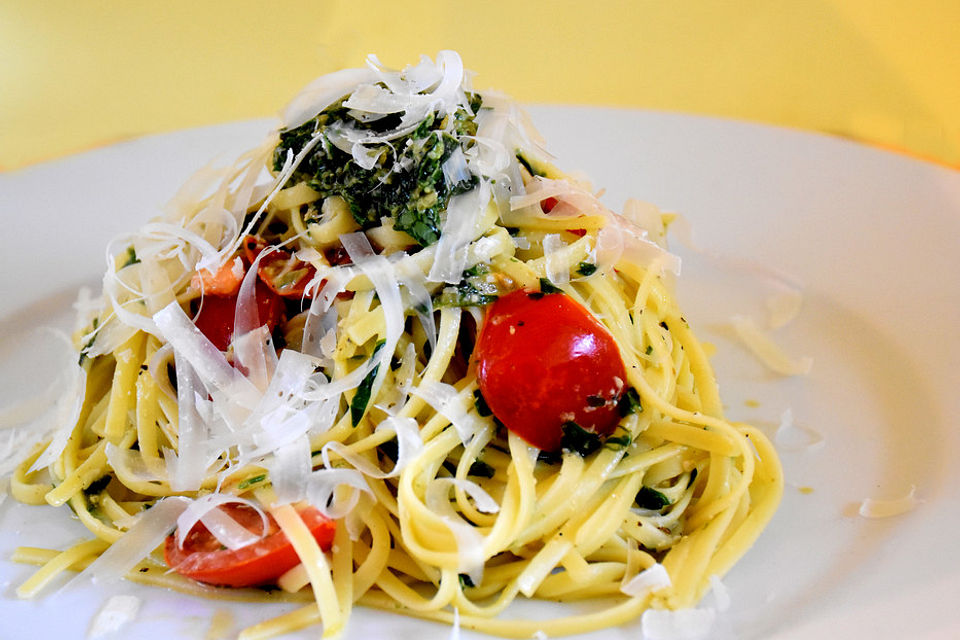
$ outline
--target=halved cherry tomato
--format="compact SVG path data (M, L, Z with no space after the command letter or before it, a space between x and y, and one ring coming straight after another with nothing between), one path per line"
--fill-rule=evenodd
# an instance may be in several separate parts
M546 451L560 450L563 424L571 422L600 435L609 435L616 427L620 418L617 405L626 380L625 367L614 339L594 316L570 297L561 293L545 294L519 290L501 297L489 307L474 350L479 388L492 413L508 428L530 444Z
M238 299L237 295L224 296L206 295L203 300L201 309L194 322L198 329L221 351L225 351L229 346L233 336L236 308ZM281 321L285 308L282 298L275 293L266 285L258 280L255 285L255 294L260 325L266 324L271 332Z
M304 296L306 285L316 276L316 269L311 264L301 261L283 249L275 249L261 258L257 270L259 278L278 295L288 298L300 298Z
M167 538L164 553L168 566L181 575L206 584L234 587L243 587L274 583L283 574L298 564L299 559L291 543L269 514L267 535L257 542L236 550L225 549L202 523L197 523L187 535L182 548L177 545L175 533ZM299 512L302 519L321 548L326 551L331 547L336 524L312 507ZM254 534L261 534L262 522L260 515L248 505L229 503L218 507Z
M541 200L540 204L542 209L545 213L548 213L558 204L559 200L555 197L551 196Z
M316 269L311 264L301 261L290 252L281 248L273 248L270 252L264 255L259 261L257 271L259 278L278 295L287 298L302 298L307 284L316 276ZM253 264L262 251L267 247L266 243L257 236L246 236L243 245L244 254L248 261Z
M214 274L207 269L202 269L193 275L190 285L195 289L201 291L205 294L222 295L234 295L239 291L246 269L241 259L238 256L222 265Z

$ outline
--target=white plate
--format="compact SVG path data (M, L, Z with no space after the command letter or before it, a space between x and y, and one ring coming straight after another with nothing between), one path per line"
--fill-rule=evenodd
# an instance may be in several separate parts
M616 209L631 195L683 213L692 223L700 246L785 273L805 286L805 304L799 317L775 336L790 352L815 358L809 377L782 379L772 376L730 340L716 322L743 301L732 292L758 284L747 271L713 271L717 263L689 254L685 268L687 315L702 337L718 344L716 363L729 416L773 429L784 408L826 440L820 449L783 453L787 484L782 507L756 545L725 579L734 603L723 619L723 630L741 638L955 638L960 626L960 558L954 534L960 525L960 392L960 350L956 335L960 322L960 173L828 137L742 123L655 113L581 108L541 107L530 110L563 168L580 168L608 189L605 200ZM68 323L77 286L97 283L107 240L144 223L191 172L216 156L226 158L257 143L271 123L260 121L211 127L146 138L0 176L0 213L5 231L0 276L0 402L14 397L44 373L30 353L30 329L38 324ZM13 589L33 570L7 561L15 545L64 545L85 535L65 510L25 507L7 499L0 514L0 636L80 637L105 598L102 590L26 603L14 600ZM213 611L229 606L237 626L271 616L278 607L226 605L133 585L123 586L145 600L137 621L122 637L203 638ZM350 620L349 637L447 637L442 626L361 609ZM861 499L901 497L913 484L923 503L909 514L871 521L855 514ZM638 638L636 625L596 634L596 638Z

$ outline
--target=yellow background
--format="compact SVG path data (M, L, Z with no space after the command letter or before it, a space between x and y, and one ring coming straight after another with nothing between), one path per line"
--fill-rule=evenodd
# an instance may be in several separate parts
M338 68L362 65L366 54L376 52L385 64L398 68L445 47L459 50L467 67L477 72L475 87L501 89L526 102L613 105L732 117L833 133L960 167L960 0L891 0L697 1L667 0L526 2L522 0L423 1L343 0L300 2L175 0L144 2L53 0L0 0L0 169L11 169L135 136L212 123L272 115L310 79Z

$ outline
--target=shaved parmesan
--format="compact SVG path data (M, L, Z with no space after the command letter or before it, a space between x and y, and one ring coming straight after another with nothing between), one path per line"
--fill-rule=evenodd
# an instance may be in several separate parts
M44 439L51 438L50 442L37 460L30 467L31 472L48 466L60 456L68 442L81 411L87 380L86 371L77 364L77 354L68 337L59 331L43 329L43 336L49 335L53 340L43 339L43 345L53 347L52 364L59 373L44 390L0 410L0 430L11 429L10 433L6 435L6 450L0 449L0 476L7 475L21 460L23 450L31 448Z
M805 375L809 373L813 363L812 358L804 357L797 359L791 357L771 339L769 335L760 329L752 319L746 316L738 315L731 318L730 322L736 334L747 348L765 365L774 372L786 376Z
M177 544L182 548L186 537L198 522L202 522L221 544L232 550L238 549L256 542L261 539L268 529L268 521L265 513L255 502L229 494L211 493L192 501L177 519ZM262 526L260 535L253 534L222 511L219 506L231 503L243 504L255 510L261 517Z
M398 453L397 460L392 470L388 472L382 471L377 464L366 458L353 452L348 446L336 441L328 442L322 449L322 457L325 466L329 469L334 467L330 459L330 452L334 453L349 463L356 469L366 476L375 479L382 479L396 477L422 449L423 445L419 430L419 425L415 419L407 417L397 417L391 416L382 421L376 428L376 433L385 430L395 432L397 439Z
M568 283L570 279L569 269L562 259L560 259L558 255L561 249L566 246L559 234L547 234L543 240L543 249L544 253L546 274L551 283L558 285Z
M710 595L714 601L717 612L724 612L730 609L731 602L731 598L728 590L726 586L717 575L711 575L709 579L710 585Z
M117 595L111 597L99 611L93 621L87 637L91 638L99 638L117 632L136 618L141 604L140 598L130 595Z
M412 393L428 403L439 413L449 420L456 430L461 441L465 446L482 430L488 428L487 424L469 409L473 402L451 385L437 381L426 380L420 385L412 389Z
M499 510L499 505L478 485L470 481L445 477L434 479L428 483L425 493L425 502L428 509L438 515L446 525L456 540L459 560L458 565L458 572L467 573L475 585L481 582L485 559L483 537L474 526L466 521L452 506L450 502L449 491L450 487L457 487L465 491L476 503L478 510L490 513Z
M668 573L663 565L659 563L658 562L640 572L632 578L621 585L620 590L624 594L635 597L643 596L670 587L672 583Z
M915 485L911 485L909 492L905 495L899 498L887 500L867 498L862 501L858 512L862 517L869 518L883 518L897 516L912 510L923 502L915 496L916 489Z
M467 247L478 235L481 217L490 203L491 192L486 182L481 182L480 186L465 193L452 197L449 202L441 235L436 247L435 259L427 277L429 281L456 284L461 280L463 272L467 267L468 254Z
M793 321L799 314L802 305L803 297L799 289L793 288L788 288L780 291L769 296L765 301L768 314L768 325L773 329L782 327Z
M266 464L276 499L275 504L287 504L299 501L306 497L306 487L312 468L312 458L309 440L305 434L292 442L277 449L271 459Z
M143 512L130 529L110 546L106 551L66 585L65 590L77 586L82 588L83 582L87 579L95 583L107 583L120 580L138 563L160 545L175 527L179 517L188 507L191 501L181 497L168 497L160 500L150 509Z
M371 69L346 69L322 76L308 85L287 105L282 114L282 121L285 128L295 128L305 123L338 100L348 94L360 84L372 82L376 76Z
M775 434L774 439L778 446L784 450L799 450L820 448L824 442L823 437L815 430L796 424L791 409L787 409L782 413L780 425Z
M337 519L344 516L352 510L359 500L359 491L372 493L362 474L358 471L351 469L336 469L325 468L314 471L309 477L307 489L308 501L328 517L332 519ZM344 492L339 489L346 486L355 490L347 492L345 499Z
M675 610L647 609L641 617L641 621L644 640L700 640L708 637L716 619L716 611L712 609L685 609Z

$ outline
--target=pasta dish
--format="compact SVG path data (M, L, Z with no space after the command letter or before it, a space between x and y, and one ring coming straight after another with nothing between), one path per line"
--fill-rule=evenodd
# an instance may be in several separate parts
M677 306L672 287L680 262L665 246L670 216L634 200L616 214L583 181L556 168L523 110L502 94L474 91L457 53L443 52L397 72L377 62L320 77L285 108L280 129L228 167L209 166L189 180L160 216L111 244L101 297L83 315L66 392L74 399L57 427L45 435L11 475L9 492L22 502L69 507L94 536L64 551L20 547L15 559L42 566L17 592L31 598L68 569L97 582L123 577L203 596L301 602L300 608L243 630L240 638L268 638L316 624L326 638L344 633L355 604L509 637L560 636L624 624L648 611L690 609L748 549L773 515L783 490L780 464L772 444L755 427L726 420L708 355ZM522 598L587 603L553 619L523 620L504 613Z

